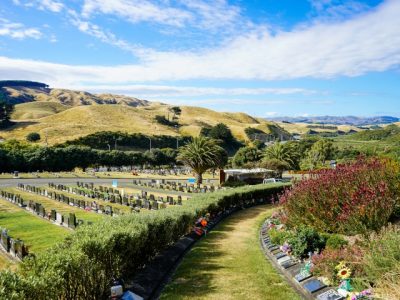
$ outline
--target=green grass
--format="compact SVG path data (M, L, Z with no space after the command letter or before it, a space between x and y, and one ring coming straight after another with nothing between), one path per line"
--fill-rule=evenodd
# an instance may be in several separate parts
M186 256L175 274L171 283L167 285L160 299L269 299L273 300L284 299L300 299L295 293L265 258L260 247L259 238L259 230L262 223L273 210L270 206L263 205L238 212L220 224L194 247Z
M15 194L20 194L26 204L30 200L43 204L42 205L48 213L51 209L55 209L57 212L62 214L75 213L77 219L81 219L87 221L95 222L100 220L105 217L108 217L104 214L98 214L94 212L89 212L82 209L65 204L49 198L31 193L25 192L21 190L14 188L7 188L3 190L11 192Z
M30 251L34 253L41 253L58 242L63 240L71 231L60 226L55 225L32 214L0 198L0 226L9 230L9 235L13 238L19 238L24 241L25 244L29 246Z

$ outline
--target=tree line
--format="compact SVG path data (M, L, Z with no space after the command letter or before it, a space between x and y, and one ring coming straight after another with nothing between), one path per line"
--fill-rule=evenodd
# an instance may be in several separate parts
M143 152L137 151L101 150L95 149L85 146L77 146L73 145L62 147L52 146L54 147L44 147L36 145L31 145L27 143L13 140L10 140L0 144L0 171L5 172L22 171L20 172L45 171L70 171L76 168L86 169L88 167L111 166L117 167L120 166L160 166L173 165L177 164L176 157L178 152L174 149L168 148L159 149L155 148Z

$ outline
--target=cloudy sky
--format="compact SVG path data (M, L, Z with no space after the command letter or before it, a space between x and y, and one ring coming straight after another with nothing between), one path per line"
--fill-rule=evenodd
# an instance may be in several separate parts
M22 79L46 82L52 87L116 93L169 103L202 106L222 111L242 111L261 117L311 115L357 115L361 116L384 115L400 116L400 0L155 0L0 0L0 79Z

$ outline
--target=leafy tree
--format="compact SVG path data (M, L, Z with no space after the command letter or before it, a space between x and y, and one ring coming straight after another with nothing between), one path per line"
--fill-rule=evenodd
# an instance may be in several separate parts
M235 139L231 131L228 126L222 123L218 123L218 124L210 128L202 128L200 135L208 137L217 140L221 141L221 145L227 152L231 153L235 153L240 146L243 146L240 142Z
M4 96L2 92L0 90L0 128L5 128L11 125L10 119L11 117L11 115L14 109L14 105L6 101Z
M173 106L175 107L171 107L170 110L173 114L172 120L174 120L176 117L177 116L181 115L181 108L177 106Z
M232 160L232 165L235 167L243 167L247 165L248 163L252 163L260 161L262 157L262 152L256 148L254 147L242 147L237 151Z
M313 145L307 153L305 158L301 162L301 168L305 170L314 170L312 169L320 168L324 166L326 161L329 160L334 159L337 152L337 149L332 142L331 140L321 139Z
M202 127L200 132L200 136L208 137L211 130L211 127Z
M193 141L180 148L177 160L190 167L191 167L196 174L197 179L197 183L199 186L202 182L202 177L203 173L210 169L221 167L227 157L225 150L219 146L217 141L213 139L205 137L200 136L193 139Z
M165 116L161 115L156 115L155 118L156 121L160 124L168 126L178 126L179 124L179 123L175 121L171 121L166 118Z
M30 142L35 142L40 140L41 138L40 134L36 132L32 132L30 133L26 136L26 140Z

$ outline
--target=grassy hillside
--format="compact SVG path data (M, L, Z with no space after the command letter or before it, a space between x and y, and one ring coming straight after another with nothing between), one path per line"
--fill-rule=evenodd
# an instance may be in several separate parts
M142 133L148 135L184 135L195 136L200 133L201 128L213 126L221 122L229 127L236 138L243 141L248 139L244 131L248 127L253 127L261 130L266 133L272 133L269 127L272 123L260 118L255 118L243 113L231 113L217 112L206 108L182 106L179 118L179 131L173 127L159 124L155 120L156 115L162 115L168 118L172 118L171 106L160 103L155 103L131 97L111 94L93 94L86 92L61 89L50 89L45 85L41 86L29 85L21 86L15 85L2 87L1 91L6 94L7 100L15 104L15 111L12 116L15 125L6 130L0 131L0 138L10 139L8 138L25 139L26 135L32 132L38 132L42 137L41 143L45 143L46 137L49 144L61 143L100 131L119 131L131 133Z
M17 120L33 120L38 119L52 115L61 112L72 107L68 106L55 102L29 102L28 103L24 103L16 105L15 110L12 116L12 119Z
M134 107L150 105L148 101L126 96L107 94L101 94L97 95L82 91L78 91L63 89L58 89L40 88L21 86L13 86L11 87L5 87L1 90L6 94L8 101L9 101L15 104L24 103L35 101L40 102L55 102L70 106L90 105L109 104L120 104Z
M37 132L41 134L43 143L46 135L50 144L59 143L100 131L119 131L133 133L141 133L151 135L178 135L176 128L159 124L154 119L156 115L172 116L168 110L171 106L155 103L148 106L134 107L123 105L85 105L70 107L54 102L32 102L16 105L14 116L17 125L0 132L0 137L7 138L25 139L26 135L31 132ZM272 123L254 118L242 113L223 113L210 110L206 108L183 106L179 121L179 134L195 136L199 134L202 127L215 125L220 122L227 124L235 137L241 140L247 140L244 129L248 127L255 127L269 133L267 125Z

